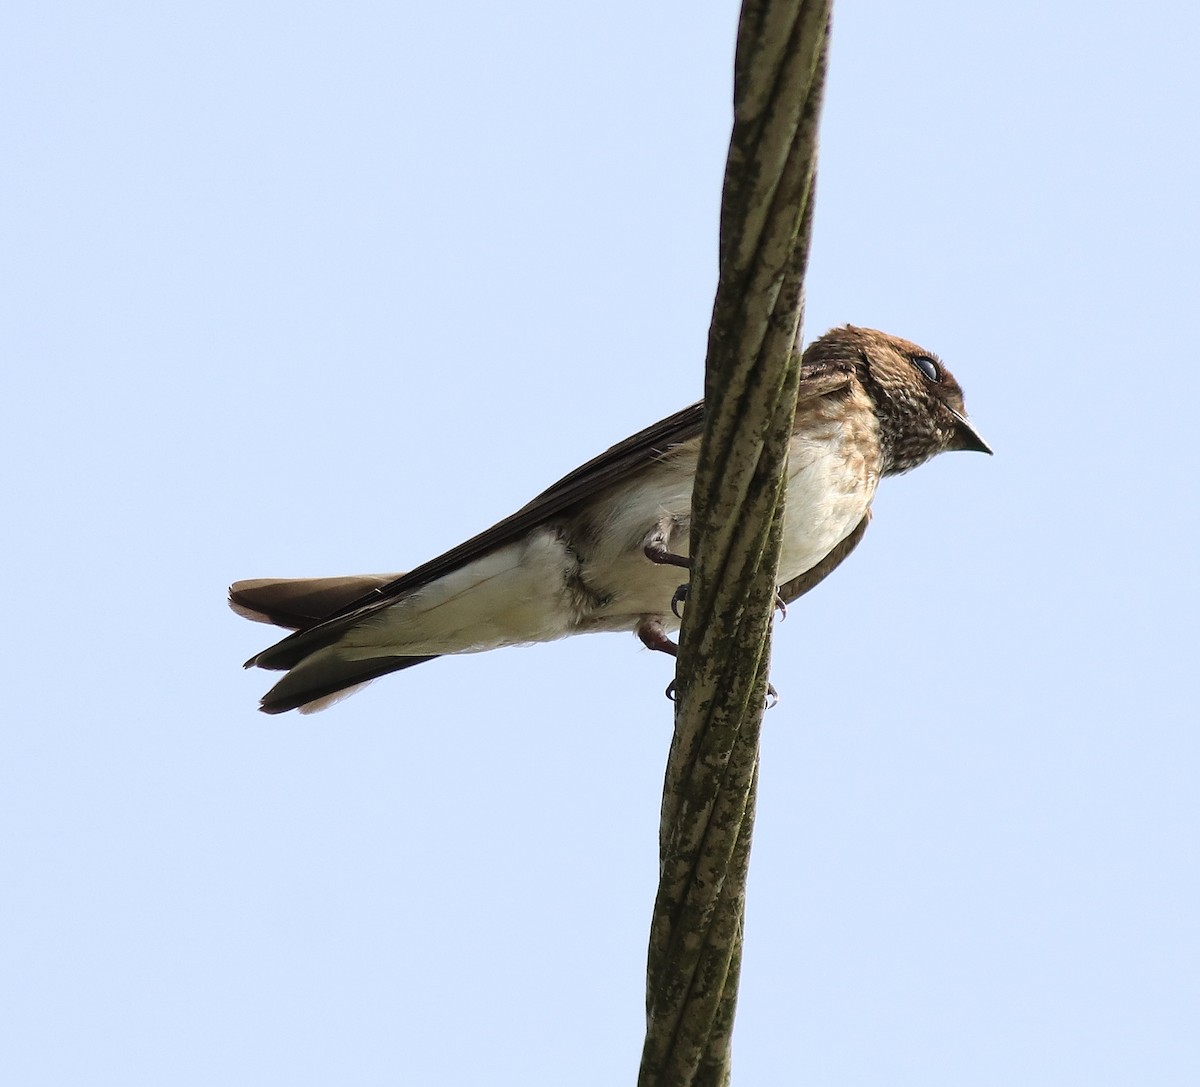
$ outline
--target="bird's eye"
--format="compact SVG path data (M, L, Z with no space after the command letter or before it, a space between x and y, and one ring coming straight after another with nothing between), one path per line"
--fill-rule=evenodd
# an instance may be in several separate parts
M923 374L929 380L934 383L941 381L941 371L939 365L932 359L926 356L918 355L912 357L911 361Z

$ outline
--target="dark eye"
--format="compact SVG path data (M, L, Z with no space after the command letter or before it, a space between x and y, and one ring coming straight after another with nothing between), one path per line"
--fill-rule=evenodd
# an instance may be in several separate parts
M923 374L929 380L936 383L941 380L941 371L939 365L932 359L926 356L918 355L912 357L911 361Z

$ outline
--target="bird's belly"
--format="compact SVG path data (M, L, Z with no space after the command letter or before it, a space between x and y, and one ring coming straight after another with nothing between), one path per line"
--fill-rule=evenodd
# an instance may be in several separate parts
M659 615L669 630L679 626L669 607L675 590L689 579L685 567L652 562L644 551L652 537L669 552L682 557L688 554L691 498L694 480L695 448L690 448L670 460L662 461L629 485L614 488L590 508L585 523L574 526L572 536L580 538L581 570L580 584L589 591L582 603L577 629L583 631L633 630L643 616Z
M679 566L659 564L649 560L640 546L624 553L607 566L599 583L612 586L612 591L600 597L582 610L576 629L583 631L633 631L644 616L657 616L666 630L678 629L679 619L671 612L671 600L677 588L687 583L689 576L687 569ZM682 553L687 554L686 525L682 533Z
M652 563L643 552L645 540L657 529L663 531L668 551L685 557L689 551L691 478L652 475L606 510L609 546L598 548L582 566L582 580L596 591L596 602L585 609L577 625L580 630L632 630L643 616L658 616L668 630L678 627L669 605L677 587L689 580L686 568ZM783 535L777 581L780 585L802 574L818 563L857 526L869 508L879 476L843 439L840 431L833 428L813 439L794 441L791 447Z

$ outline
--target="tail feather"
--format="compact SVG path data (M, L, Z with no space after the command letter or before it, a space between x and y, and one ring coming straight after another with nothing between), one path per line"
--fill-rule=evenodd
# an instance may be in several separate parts
M351 616L342 624L337 624L297 643L294 636L254 657L246 665L291 670L261 699L261 711L274 715L298 708L303 714L323 709L379 677L434 659L435 655L378 657L347 659L335 644L344 628L355 621ZM304 632L398 578L400 574L385 574L321 578L255 579L236 582L229 589L230 608L246 618Z
M229 602L232 609L245 618L294 630L312 626L371 592L395 580L400 574L384 574L318 578L255 579L236 582L229 588Z
M435 655L374 657L365 659L345 659L334 646L312 653L294 667L262 698L260 708L265 713L276 714L298 709L303 713L314 712L325 708L373 680L389 673L401 670L435 659Z

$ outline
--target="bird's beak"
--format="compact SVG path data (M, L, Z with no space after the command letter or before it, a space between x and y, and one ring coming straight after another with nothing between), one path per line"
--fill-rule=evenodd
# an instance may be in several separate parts
M957 421L958 444L953 448L964 451L975 451L992 455L992 450L979 434L969 419L964 415L949 407L950 411Z

